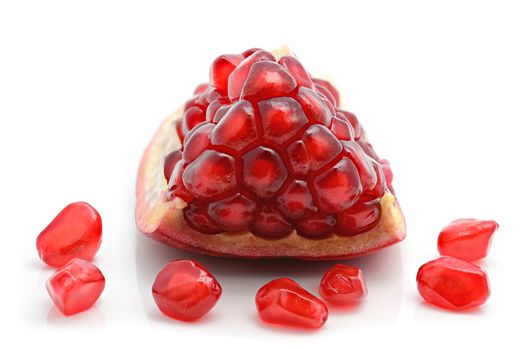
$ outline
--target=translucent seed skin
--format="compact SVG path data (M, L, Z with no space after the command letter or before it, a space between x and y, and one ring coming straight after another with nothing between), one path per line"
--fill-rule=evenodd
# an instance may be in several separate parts
M39 257L47 264L54 267L61 267L73 258L78 258L89 261L93 259L100 247L102 238L102 221L99 213L90 204L83 202L76 202L70 204L60 211L52 221L39 235L36 241L36 245Z
M337 264L332 267L324 274L320 283L319 292L320 295L323 299L331 304L340 306L356 304L367 296L367 288L363 273L359 268L341 264Z
M222 293L222 289L220 285L213 275L205 268L197 262L192 260L176 260L167 264L160 270L155 279L152 289L153 297L160 311L164 314L170 317L181 321L192 322L201 318L213 308L219 299Z
M493 235L499 227L496 221L491 220L459 219L452 222L441 230L438 239L438 250L441 255L454 257L463 260L473 262L485 258L488 254Z
M419 293L424 300L431 304L444 309L456 311L460 311L478 307L484 304L490 296L490 287L487 274L482 268L467 262L451 257L440 257L421 266L417 274L417 284Z
M293 327L316 329L322 327L325 323L328 317L328 308L322 301L308 292L294 281L288 278L281 278L272 281L261 287L257 293L255 299L256 305L260 319L267 323Z
M92 307L98 299L103 291L105 286L105 279L102 273L96 266L85 260L75 258L54 272L52 276L48 279L46 286L48 292L55 305L64 315L69 316L82 312Z

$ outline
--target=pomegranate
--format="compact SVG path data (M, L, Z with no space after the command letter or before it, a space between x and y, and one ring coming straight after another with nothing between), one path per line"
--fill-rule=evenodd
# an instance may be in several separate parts
M222 55L212 63L209 83L198 86L193 97L161 125L144 154L139 170L137 183L136 221L139 229L150 237L183 249L207 254L251 258L287 257L305 259L332 259L360 256L401 241L405 236L405 222L392 188L392 176L389 163L377 157L356 115L341 109L339 92L327 81L312 78L298 60L288 52L282 52L280 57L264 50L250 49L239 55Z

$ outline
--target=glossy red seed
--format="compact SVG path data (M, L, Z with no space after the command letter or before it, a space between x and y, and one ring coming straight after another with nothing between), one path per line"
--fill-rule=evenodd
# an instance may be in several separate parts
M385 193L387 188L387 184L384 172L383 173L383 168L380 163L372 159L371 161L374 169L377 181L376 180L376 185L371 189L367 191L366 190L366 194L375 198L381 198L384 194Z
M207 107L206 112L206 121L211 122L212 122L217 112L226 102L221 100L222 99L218 99L214 101Z
M319 89L319 86L323 88L321 88L321 93L325 94L326 97L326 91L330 92L329 93L333 98L333 102L336 107L340 105L340 98L338 90L329 82L325 80L319 79L315 79L314 77L313 82L313 83L317 85L315 89Z
M300 220L312 215L317 212L317 208L313 202L313 198L307 183L301 180L293 180L286 188L283 193L276 198L276 203L278 208L285 216L291 220Z
M210 83L214 85L219 91L226 93L228 90L228 79L230 75L237 66L244 60L244 56L240 55L231 54L227 55L222 55L217 58L212 64L210 71Z
M85 260L75 258L69 261L68 263L56 270L48 280L46 286L48 292L55 305L64 315L68 316L76 314L86 310L93 306L98 299L104 289L105 283L105 279L102 273L96 266Z
M231 101L237 100L241 96L241 91L244 85L251 68L253 64L259 61L275 61L274 56L270 53L266 51L262 50L258 50L245 59L242 63L238 65L236 69L231 73L228 79L228 96Z
M80 258L88 261L93 259L101 245L102 231L102 221L98 212L90 205L84 202L76 202L68 205L62 209L46 228L37 236L36 245L40 259L50 266L59 267L63 265L73 258Z
M206 120L206 116L202 109L198 107L190 107L184 114L182 118L182 134L185 135L190 131L196 126Z
M375 169L371 159L366 155L358 143L349 141L351 142L343 142L345 153L352 161L357 168L359 173L362 186L364 192L371 190L376 186L378 178L377 179L376 169Z
M211 310L215 306L221 295L222 289L220 285L213 275L205 268L197 262L192 260L175 260L165 265L157 275L152 288L152 292L155 302L162 313L175 319L188 322L198 320Z
M379 222L381 215L381 207L379 198L366 202L358 202L351 207L341 212L337 213L337 217L336 234L343 236L352 236L367 232L367 231L373 227Z
M232 105L226 105L222 106L218 109L213 117L213 122L216 124L227 114L230 109L231 109Z
M251 224L254 220L257 206L252 200L240 194L236 194L236 195L211 203L208 208L208 216L214 221L220 224L221 227L229 231L238 231L248 229Z
M385 159L381 159L383 160L380 160L381 167L383 171L385 177L386 183L387 186L392 190L393 175L389 161Z
M355 204L362 192L362 188L358 172L354 164L348 158L343 157L338 163L318 175L313 181L313 189L317 204L322 211L330 213L336 213L349 208Z
M421 266L417 274L417 280L418 290L421 296L429 303L442 308L456 311L478 307L486 302L490 294L490 288L488 278L486 272L481 268L468 262L463 261L452 257L442 257L429 262Z
M277 193L286 180L287 174L286 168L281 158L277 152L270 148L260 146L243 155L244 173L244 185L250 190L260 197L266 197L271 196Z
M246 79L245 83L241 91L241 98L256 98L260 100L284 95L289 93L294 90L297 84L291 75L280 65L274 62L268 61L261 61L253 64Z
M276 143L277 144L281 144L287 141L294 136L304 126L309 122L298 102L291 98L287 97L280 97L262 101L258 103L265 139Z
M232 189L236 186L235 164L235 159L231 156L212 150L206 150L185 169L182 177L184 186L193 194L199 198L207 198L222 194Z
M362 128L355 114L342 110L338 109L337 112L337 116L342 119L346 119L352 126L354 131L354 135L355 141L359 141L361 139L363 132Z
M182 153L180 149L172 152L167 155L164 160L164 177L168 182L170 178L175 166L177 163L182 157Z
M287 150L287 154L289 158L291 164L292 170L296 175L305 175L308 173L310 165L310 160L309 156L308 151L304 142L299 140L292 143L288 146Z
M331 122L330 129L336 137L340 140L349 140L347 141L353 140L354 136L353 131L353 129L349 123L337 117L333 117Z
M289 56L284 56L279 59L278 63L288 70L296 82L298 86L304 86L309 88L313 87L313 83L311 78L302 65L295 57Z
M209 88L209 84L207 83L201 83L203 84L199 84L194 91L194 95L196 95L200 94L204 92Z
M337 157L341 152L343 148L341 142L324 126L318 124L314 124L307 129L302 139L305 145L309 155L310 164L309 165L311 170L314 171L318 170Z
M196 127L192 130L186 135L184 143L184 147L183 158L184 162L188 163L192 161L200 155L208 146L210 142L210 134L216 125L210 124L212 123L203 122Z
M269 238L278 238L283 237L289 234L292 230L292 225L285 220L279 213L270 207L264 206L260 213L257 216L253 224L250 228L250 231L256 235Z
M180 160L180 161L176 163L171 176L168 182L168 198L173 200L176 196L187 202L192 201L193 197L188 191L184 185L182 177L184 169L184 161Z
M367 288L363 273L359 268L337 263L324 274L320 283L319 292L320 296L329 303L336 305L351 305L360 301L367 296Z
M333 233L336 223L336 216L320 212L306 219L301 220L296 223L296 227L298 234L304 237L316 239L323 238Z
M180 118L176 120L174 124L175 124L175 127L177 135L181 144L183 143L184 139L184 134L182 130L182 118Z
M318 122L327 126L329 126L331 121L331 116L329 110L323 101L317 93L311 89L304 87L300 87L297 94L296 99L301 105L305 113L311 122Z
M337 103L334 96L333 96L329 90L322 86L317 84L314 84L314 87L317 92L325 99L331 103L335 111L335 106L337 106Z
M202 233L209 234L216 234L224 231L219 225L219 224L212 220L208 214L208 204L206 203L193 200L184 208L183 213L186 220L191 227Z
M281 278L272 281L261 287L257 293L255 299L256 305L260 319L265 322L275 324L294 327L313 328L319 328L323 326L328 317L328 310L325 304L319 299L308 292L294 281L288 278Z
M251 103L245 100L241 100L233 105L223 117L221 118L211 136L211 141L213 145L227 147L235 151L241 151L247 146L257 139L257 130L254 110Z
M500 227L495 221L491 220L460 219L452 222L440 231L438 242L438 249L441 255L451 256L466 261L475 261L483 258L487 256L494 232Z
M258 51L262 51L261 50L260 48L251 48L253 49L249 49L243 52L242 51L242 55L246 58L250 56L254 53Z

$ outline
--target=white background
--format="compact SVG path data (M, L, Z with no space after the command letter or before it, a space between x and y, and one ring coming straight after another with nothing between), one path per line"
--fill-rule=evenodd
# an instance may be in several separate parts
M183 348L202 345L212 349L224 342L230 347L263 346L344 348L413 345L420 348L489 347L507 343L523 346L524 278L524 163L525 135L525 11L519 1L353 2L263 1L252 2L66 1L0 1L0 218L1 283L0 342L43 348L92 348L97 345L126 347ZM363 268L369 285L369 296L360 307L346 312L333 312L324 328L316 333L267 328L257 320L253 299L258 288L273 277L290 276L315 293L321 275L332 263L260 262L194 256L214 273L223 286L223 297L210 314L197 324L185 324L165 318L157 311L150 294L151 283L161 266L172 259L189 255L143 237L134 225L134 185L137 166L143 150L161 120L187 99L197 84L206 80L210 62L220 53L237 53L254 46L271 50L287 43L313 75L330 78L340 89L344 105L358 115L378 153L392 162L395 186L409 226L405 242L374 255L349 262ZM102 213L105 239L95 261L107 278L106 290L93 310L66 319L53 307L43 285L51 272L36 256L35 237L64 205L77 200L88 201ZM485 307L466 313L446 313L424 304L416 292L415 275L420 264L437 257L436 240L440 228L458 217L495 218L501 226L494 239L491 254L483 263L489 274L493 293Z

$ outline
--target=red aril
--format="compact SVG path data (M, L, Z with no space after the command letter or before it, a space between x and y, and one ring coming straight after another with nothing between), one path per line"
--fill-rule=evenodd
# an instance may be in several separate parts
M90 204L83 202L76 202L70 204L60 211L50 224L40 233L37 239L36 244L39 256L46 264L55 267L60 267L72 259L77 258L83 259L88 261L93 259L101 245L102 229L102 222L99 214Z
M319 328L323 326L328 317L328 310L325 304L319 299L304 289L294 281L288 278L282 278L271 281L260 288L255 297L256 305L260 319L265 322L275 324L287 326L309 328Z
M363 299L367 294L367 288L362 271L358 268L342 264L336 264L325 273L322 278L319 289L319 293L322 298L328 302L335 305L351 305Z
M181 111L169 118L154 137L143 158L138 176L136 217L139 228L148 235L161 241L181 248L210 254L254 258L287 257L309 259L333 259L362 255L398 242L405 237L405 223L391 185L387 183L383 165L369 142L356 116L340 108L338 92L329 82L313 79L296 57L288 54L275 55L261 49L251 49L239 55L221 55L212 65L210 83L200 86ZM159 176L159 168L167 173L172 169L171 175ZM182 122L174 122L182 114Z
M175 260L165 265L157 275L152 288L153 297L159 309L167 316L183 321L194 321L200 318L210 311L215 305L220 297L222 292L221 286L210 272L197 262L192 260Z
M449 256L468 261L475 261L486 257L488 253L493 234L497 230L499 226L495 221L490 220L460 219L452 222L441 230L438 239L438 249L441 255Z
M485 303L490 294L490 288L488 278L486 272L481 268L468 262L463 261L452 257L442 257L429 262L421 266L417 274L417 280L418 290L423 299L432 304L441 308L457 311L477 307Z
M57 308L65 315L69 316L87 310L96 302L104 289L105 283L105 279L102 273L96 266L85 260L75 258L54 272L47 282L46 286L49 294Z

